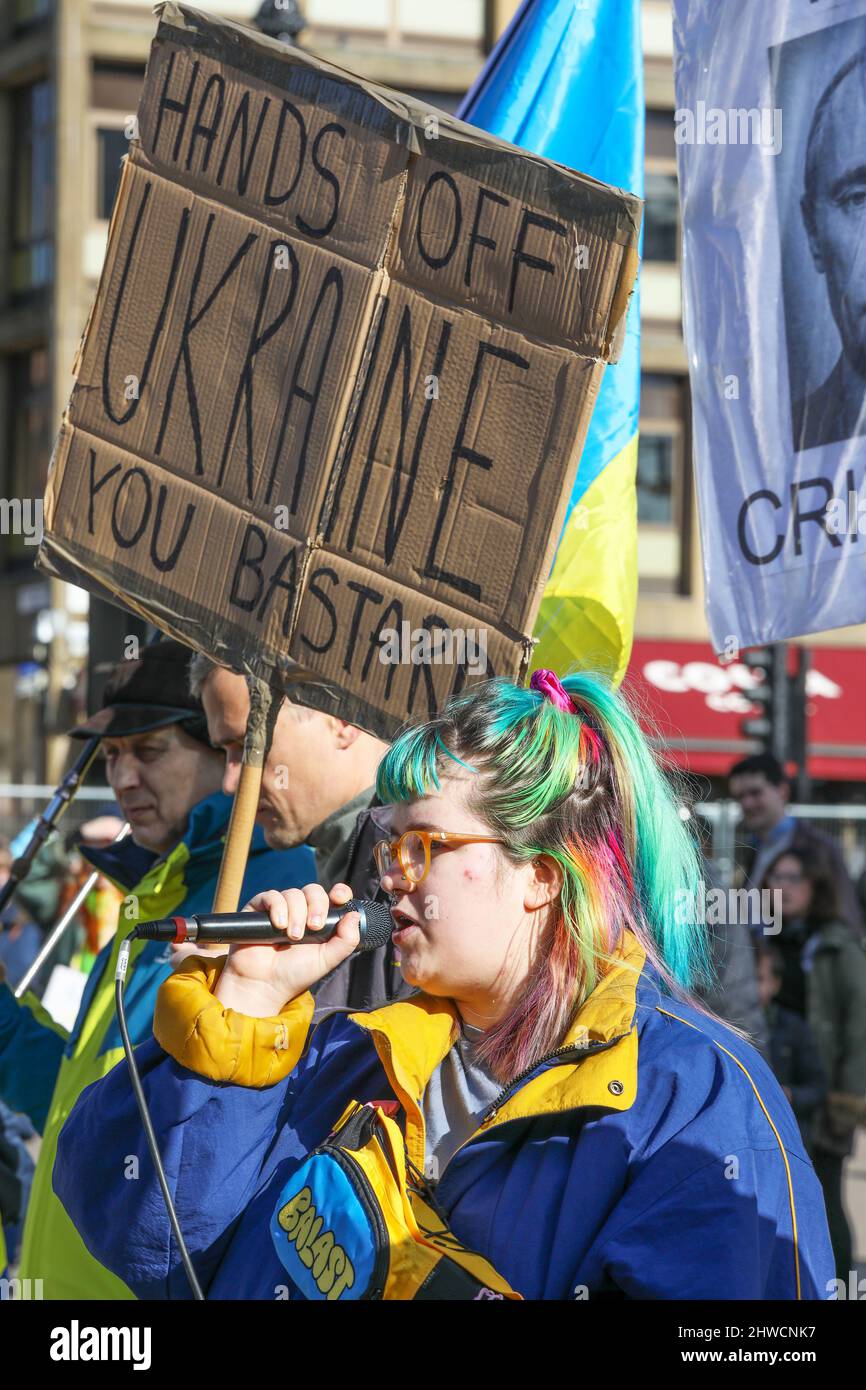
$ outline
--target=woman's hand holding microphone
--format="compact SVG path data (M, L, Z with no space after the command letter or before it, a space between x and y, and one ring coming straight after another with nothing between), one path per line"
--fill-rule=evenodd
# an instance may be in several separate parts
M244 911L267 912L273 927L286 932L286 944L275 945L232 944L214 993L224 1006L253 1017L270 1017L278 1014L289 1001L303 993L351 955L360 942L360 918L356 911L342 917L333 935L321 943L299 943L306 930L320 930L330 909L341 906L353 897L352 888L340 882L328 892L319 884L309 884L302 889L268 890L257 895L245 906Z

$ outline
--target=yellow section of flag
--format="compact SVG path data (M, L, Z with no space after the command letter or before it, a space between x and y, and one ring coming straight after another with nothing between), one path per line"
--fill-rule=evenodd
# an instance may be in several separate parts
M615 686L621 682L630 660L637 594L637 500L635 487L638 439L636 432L627 445L607 464L571 512L541 604L534 634L537 640L531 665L551 669L561 676L576 669L587 669L609 674Z

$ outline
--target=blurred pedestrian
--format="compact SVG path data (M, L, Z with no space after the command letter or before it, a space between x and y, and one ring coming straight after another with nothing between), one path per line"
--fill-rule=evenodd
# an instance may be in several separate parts
M70 966L88 974L100 951L114 937L124 893L104 873L100 873L78 909L76 928L78 940L69 961ZM62 914L95 872L86 856L90 851L106 849L116 841L124 823L117 815L102 814L84 823L74 831L70 847L69 873L62 892L59 910Z
M711 978L707 983L697 986L695 991L715 1014L745 1033L752 1044L769 1061L766 1019L759 998L754 947L748 921L741 919L739 899L727 893L724 900L731 905L732 910L723 914L720 922L708 921L708 934L711 953ZM706 856L703 862L703 882L709 890L722 891L720 878Z
M738 866L742 880L750 886L759 886L770 862L795 841L807 839L823 847L833 865L839 888L839 916L855 926L862 922L859 898L840 849L831 838L787 813L790 796L790 786L780 762L768 752L747 757L735 764L729 771L729 791L740 807L745 838L738 846Z
M782 973L777 997L779 1005L804 1018L810 1027L827 1081L828 1097L815 1118L811 1149L814 1165L823 1187L838 1277L847 1281L852 1265L852 1238L842 1196L844 1161L853 1149L857 1109L866 1094L866 943L861 932L844 921L837 868L823 846L814 842L785 850L767 867L763 886L781 896L781 931L772 941L780 953Z
M16 1264L35 1166L33 1159L27 1147L27 1143L36 1133L26 1115L14 1113L0 1101L0 1277L4 1274L6 1264Z
M814 1124L817 1113L827 1094L827 1082L815 1039L804 1017L779 1003L778 998L784 975L784 960L777 946L763 941L757 948L757 979L760 1003L766 1019L769 1057L773 1070L792 1106L807 1148L811 1148Z

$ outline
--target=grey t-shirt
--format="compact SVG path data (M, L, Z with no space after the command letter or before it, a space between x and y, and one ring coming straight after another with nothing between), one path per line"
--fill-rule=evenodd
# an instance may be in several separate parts
M432 1183L437 1181L455 1152L477 1129L482 1116L502 1090L502 1085L475 1055L478 1041L483 1035L482 1030L463 1024L460 1036L430 1079L424 1093L423 1108L426 1132L425 1175Z

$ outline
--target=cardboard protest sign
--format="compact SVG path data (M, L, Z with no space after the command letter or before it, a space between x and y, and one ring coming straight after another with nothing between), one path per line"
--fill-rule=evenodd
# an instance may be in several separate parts
M866 299L862 122L866 114L866 1L732 0L713 6L698 0L674 0L677 106L675 121L684 234L684 315L694 407L695 458L704 560L707 615L716 653L733 656L737 649L866 621L864 464L866 460Z
M470 678L522 672L603 366L616 356L636 270L640 201L503 143L436 111L236 25L169 3L161 11L138 116L139 135L125 161L102 278L76 366L76 383L58 438L48 487L41 567L122 603L216 659L281 684L301 665L316 681L292 692L303 702L340 713L386 738L411 717L427 717Z

